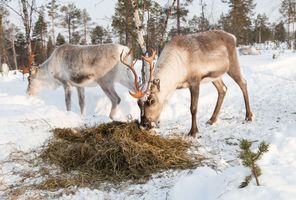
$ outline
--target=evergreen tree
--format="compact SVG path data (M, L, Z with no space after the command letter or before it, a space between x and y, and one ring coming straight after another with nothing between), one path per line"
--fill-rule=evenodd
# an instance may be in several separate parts
M43 10L39 11L39 15L37 20L34 26L33 33L32 49L35 54L36 54L35 61L38 64L42 63L46 58L46 50L45 41L45 37L47 33L47 24L45 21L44 14Z
M27 52L26 43L27 45L24 33L20 32L16 34L16 40L15 47L17 56L18 54L17 59L17 63L21 66L27 65L28 61L28 58L25 52Z
M59 33L56 40L56 45L58 46L63 44L66 43L65 38L61 33Z
M260 185L258 177L261 175L261 170L259 166L258 166L256 162L262 157L263 153L267 152L268 150L269 145L264 142L260 143L258 151L256 153L251 151L250 149L252 144L253 143L245 139L240 142L240 147L241 151L239 157L242 161L244 166L250 168L251 170L251 175L245 177L245 179L241 184L239 187L242 188L246 187L248 185L252 178L253 177L255 178L257 186L259 186Z
M286 31L284 26L284 22L282 21L279 22L279 23L275 25L274 32L274 40L282 42L286 41Z
M4 23L6 19L9 14L8 10L4 7L5 6L0 5L0 65L3 62L8 62L5 60L8 60L7 53L5 45L5 34L4 36L5 30Z
M50 56L52 53L54 49L54 46L53 41L50 35L47 43L47 48L46 52L47 58L50 57Z
M103 32L105 31L103 27L98 25L92 29L90 35L91 39L91 43L94 44L99 44L103 43L103 38L105 33Z
M271 29L269 27L271 26L269 22L268 23L268 18L264 13L263 15L259 14L258 13L257 17L254 22L255 26L254 31L254 41L258 43L261 43L271 39L272 33Z
M62 6L60 10L62 13L62 23L61 23L63 27L67 28L68 34L68 41L69 43L73 43L74 42L72 39L73 33L75 34L75 43L77 43L77 33L74 33L76 30L76 29L80 23L81 15L81 11L76 7L74 3L70 3L70 4Z
M160 45L162 36L163 37L162 32L164 28L165 14L165 10L155 1L151 1L149 5L148 4L146 8L147 12L147 29L145 39L146 37L146 43L148 47L158 48L161 44Z
M91 20L91 18L88 13L86 9L83 9L81 15L83 27L83 38L81 43L83 44L87 44L87 36L89 32L90 28L90 24L89 24Z
M201 16L197 17L199 16L194 15L192 19L188 21L189 25L191 34L192 33L200 32L210 30L210 24L208 20L209 19L204 18Z
M118 0L118 1L115 7L115 12L113 16L112 17L112 26L115 32L119 38L119 43L132 47L132 43L133 39L132 39L135 35L134 31L135 27L133 23L133 9L130 0Z
M112 30L111 32L108 26L105 30L104 28L104 38L103 43L113 43L112 36Z
M58 17L58 11L59 5L56 0L50 0L50 1L46 6L46 7L48 10L48 16L50 17L51 29L52 30L50 30L53 43L55 46L55 28L57 25L56 20Z
M189 4L193 2L193 0L177 0L176 4L174 8L172 16L176 19L176 28L173 28L171 31L171 35L175 35L176 34L178 35L183 34L187 34L185 33L186 31L184 27L183 28L181 22L186 22L186 18L189 12L190 11L186 8L190 5Z
M253 0L229 0L228 2L230 9L229 14L225 17L228 22L230 26L225 26L226 29L223 29L233 34L237 37L239 45L240 44L246 44L250 42L251 37L251 33L252 27L251 29L252 22L251 18L252 12L255 7Z
M295 40L294 33L295 29L294 25L296 21L296 0L282 0L281 6L279 11L283 16L288 26L287 31L287 38L289 42L290 46L291 45L290 40L293 39ZM290 26L292 23L292 39L290 36Z

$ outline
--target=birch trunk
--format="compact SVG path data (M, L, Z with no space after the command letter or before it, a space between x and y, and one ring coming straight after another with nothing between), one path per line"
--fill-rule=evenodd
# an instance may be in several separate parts
M134 22L136 27L136 31L137 37L136 39L140 47L142 55L146 55L148 54L146 44L144 39L143 26L139 13L139 9L137 0L131 0L134 11ZM149 75L149 67L148 63L144 62L143 63L142 68L141 73L142 71L142 84L149 84L146 80Z

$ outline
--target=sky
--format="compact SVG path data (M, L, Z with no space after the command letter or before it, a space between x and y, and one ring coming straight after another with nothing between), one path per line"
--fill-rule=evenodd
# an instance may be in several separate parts
M77 7L81 9L86 8L94 22L100 25L107 26L111 26L112 21L111 19L114 12L114 8L117 0L57 0L59 4L75 3ZM256 6L254 15L257 15L259 13L265 13L269 18L271 22L278 22L281 20L281 16L278 11L281 1L282 0L255 0L257 6ZM209 18L211 23L216 22L222 12L226 13L228 10L228 5L220 1L222 0L204 0L207 5L206 10L206 16ZM189 6L189 16L191 17L194 15L200 15L200 11L199 0L194 0L193 4ZM10 20L17 25L21 26L20 18L11 12ZM50 1L48 0L36 0L37 5L41 5ZM172 0L159 0L159 4L163 5L167 4L167 2ZM17 0L12 0L11 6L17 7Z

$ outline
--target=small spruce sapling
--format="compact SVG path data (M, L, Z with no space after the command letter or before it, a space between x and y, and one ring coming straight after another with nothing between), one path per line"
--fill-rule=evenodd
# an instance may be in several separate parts
M245 179L241 184L239 187L239 188L243 188L247 186L250 182L253 176L255 178L257 186L259 186L260 185L258 177L261 175L261 171L260 167L256 164L256 160L257 161L262 157L263 153L267 152L268 150L269 144L266 144L264 141L260 143L258 151L255 153L250 150L250 148L252 144L252 142L244 139L240 141L240 147L241 151L239 157L242 161L244 166L247 167L249 167L251 170L251 175L245 177Z

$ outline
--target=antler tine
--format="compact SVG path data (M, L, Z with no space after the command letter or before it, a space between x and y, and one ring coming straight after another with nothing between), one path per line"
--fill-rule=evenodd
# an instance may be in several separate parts
M152 53L152 55L150 57L142 56L143 59L148 62L153 62L153 61L155 58L156 54L156 50L152 49L154 48L149 48L149 49Z
M149 79L146 90L145 89L145 94L149 89L150 83L152 79L153 63L154 60L156 55L156 50L152 49L154 48L149 48L149 49L152 53L153 54L149 57L143 56L142 54L142 58L147 62L148 62L149 66L150 71L149 69L150 74L149 75Z
M120 61L130 69L134 76L134 81L136 92L135 94L134 94L129 91L130 95L134 97L135 98L142 98L144 95L139 86L138 81L138 77L136 72L134 68L135 63L136 65L137 60L135 60L130 66L129 64L125 62L125 59L131 54L132 50L131 48L130 50L127 55L126 55L124 59L122 59L122 55L124 50L123 49L120 55Z

